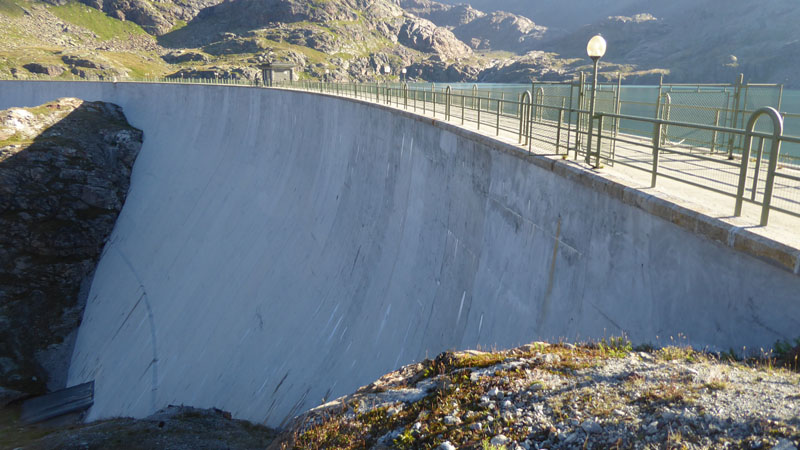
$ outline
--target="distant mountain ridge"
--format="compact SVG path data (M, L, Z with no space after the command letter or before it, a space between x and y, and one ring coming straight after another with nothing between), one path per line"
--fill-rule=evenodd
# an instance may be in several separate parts
M20 78L42 76L25 68L48 67L42 74L60 73L59 77L82 76L122 77L134 73L180 77L258 78L257 64L267 61L292 62L303 76L332 80L357 80L398 79L400 69L405 68L407 78L439 82L480 81L527 82L531 80L567 80L592 67L585 53L585 44L592 35L602 33L609 43L607 55L601 60L601 75L608 80L621 71L627 83L656 83L660 74L666 74L669 82L733 82L741 71L749 81L782 83L793 87L800 62L795 26L800 19L800 8L791 0L772 0L756 8L743 0L723 0L656 2L641 0L471 0L472 6L459 0L179 0L80 0L110 16L115 29L134 22L158 42L143 36L119 37L112 46L93 24L98 18L74 17L81 12L73 0L1 0L11 6L0 9L0 42L15 50L6 63L0 62L0 76ZM85 59L97 54L87 67L75 68L63 62L62 54L78 52ZM66 7L69 13L58 26L48 11ZM144 64L114 52L122 50L135 54ZM30 15L22 17L13 9L16 4ZM109 63L120 60L123 67ZM101 72L90 66L105 67Z
M732 82L741 72L751 82L767 82L798 86L799 55L797 25L800 21L800 4L794 0L772 0L756 4L745 0L675 0L667 2L634 0L467 0L473 7L490 11L497 9L510 11L530 18L548 29L548 33L539 41L540 49L557 53L564 58L585 57L585 44L592 35L600 33L608 40L608 53L602 60L642 68L663 68L669 71L668 80L674 82ZM461 3L461 0L440 0L444 3Z

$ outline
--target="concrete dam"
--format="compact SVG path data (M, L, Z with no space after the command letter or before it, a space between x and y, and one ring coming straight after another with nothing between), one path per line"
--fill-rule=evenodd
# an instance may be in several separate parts
M800 327L800 277L794 273L647 211L648 194L621 187L567 163L532 155L516 147L455 126L383 106L317 94L246 87L131 83L1 82L0 108L32 106L65 96L120 104L130 123L144 132L144 146L134 166L129 195L96 270L69 370L69 385L95 380L95 402L88 420L119 416L143 417L170 404L222 408L241 418L277 427L298 413L349 392L398 367L450 349L505 348L542 339L586 340L625 333L635 343L669 344L669 337L686 336L687 344L714 349L770 348L777 339L796 338ZM709 218L708 227L726 228Z

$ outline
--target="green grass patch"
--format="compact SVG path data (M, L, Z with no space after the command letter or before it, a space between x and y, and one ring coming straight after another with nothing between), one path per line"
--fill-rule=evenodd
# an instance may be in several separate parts
M155 55L121 52L103 52L103 56L117 66L121 66L125 68L129 71L128 75L133 78L156 77L164 75L171 70L165 62Z
M607 341L606 337L594 344L594 347L601 351L605 357L622 358L627 357L633 350L632 344L624 335L617 337L610 337Z
M666 361L682 360L691 363L704 359L702 353L695 351L691 346L666 346L656 351L656 357L661 360Z
M62 66L64 65L60 58L56 53L57 49L37 47L21 47L5 51L0 50L0 78L6 76L10 76L10 70L13 68L20 68L25 64L33 62ZM31 78L46 77L43 75L27 74ZM59 78L64 78L68 72L64 72ZM21 73L25 74L25 69L21 69Z
M122 38L131 35L148 35L141 27L130 21L121 21L110 17L98 10L75 1L71 1L62 6L51 7L50 10L56 16L65 21L84 28L93 32L102 40L109 40L115 38Z
M0 0L0 14L2 14L11 17L20 17L24 15L24 10L12 0Z
M170 30L170 32L173 32L181 29L187 26L187 22L182 20L177 20L175 24Z

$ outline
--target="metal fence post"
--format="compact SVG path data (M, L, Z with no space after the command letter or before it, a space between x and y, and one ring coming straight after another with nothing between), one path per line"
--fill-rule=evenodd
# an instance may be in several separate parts
M543 110L542 106L544 103L544 91L543 87L539 87L536 92L536 100L533 102L537 105L535 106L536 112L533 119L541 123L543 119Z
M445 95L445 99L446 103L445 108L445 120L450 120L450 114L451 92L451 87L448 85L446 88Z
M477 129L480 130L481 120L481 100L483 100L479 97L476 99L478 100L477 107Z
M526 118L528 134L526 137L528 145L528 152L532 151L533 131L533 122L534 116L533 118L534 111L532 97L531 102L528 109L528 117Z
M652 162L651 185L651 189L656 187L658 168L659 150L661 139L661 129L662 127L660 122L656 122L654 125L653 141L652 148Z
M662 96L663 88L663 74L661 74L659 83L657 99L656 100L654 118L659 120L660 116L661 108L661 104L660 104Z
M731 128L737 128L739 121L739 114L742 84L743 84L744 75L740 74L735 87L733 105L734 108L733 113ZM734 143L736 136L732 133L731 133L728 140L728 159L733 160Z
M463 90L462 92L461 99L461 125L464 125L465 107L465 100L466 96L463 94Z
M502 102L501 98L500 100L497 100L496 121L496 136L499 136L500 130L500 114Z
M585 79L586 75L584 72L580 72L579 81L578 105L577 119L575 137L575 159L577 160L579 153L583 143L582 129L584 125L584 118L585 114L580 111L585 109Z
M562 126L563 125L564 111L565 106L566 98L562 98L562 102L561 107L558 112L557 134L556 135L556 154L560 154L560 146ZM568 154L568 149L567 152Z
M718 134L717 130L713 130L712 133L711 141L710 146L710 153L714 153ZM715 121L714 126L717 127L719 126L720 112L719 108L718 110L717 108L715 116Z
M665 99L664 102L662 118L667 121L671 120L670 119L671 111L671 96L669 92L664 94ZM663 128L662 135L662 139L661 143L663 146L666 142L668 137L668 125L665 124Z
M604 115L599 114L598 121L597 143L596 152L596 163L595 168L600 168L602 167L600 159L601 157L601 152L602 132L604 119Z
M569 110L567 121L567 139L565 147L566 149L566 154L568 158L570 147L570 143L572 122L573 112L573 104L574 82L574 78L570 85Z
M613 133L613 137L611 145L611 154L612 156L609 164L613 165L617 141L616 139L619 133L620 124L621 120L617 117L614 118ZM622 76L621 72L618 72L618 80L616 98L615 110L615 114L619 115L621 111L621 98Z

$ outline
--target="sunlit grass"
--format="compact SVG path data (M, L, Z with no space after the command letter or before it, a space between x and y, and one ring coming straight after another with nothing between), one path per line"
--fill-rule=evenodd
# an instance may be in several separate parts
M110 17L98 10L75 1L71 1L62 6L51 7L50 10L56 16L65 21L84 28L91 31L97 35L99 39L106 40L125 37L131 35L146 35L147 33L138 25L129 21L121 21Z

